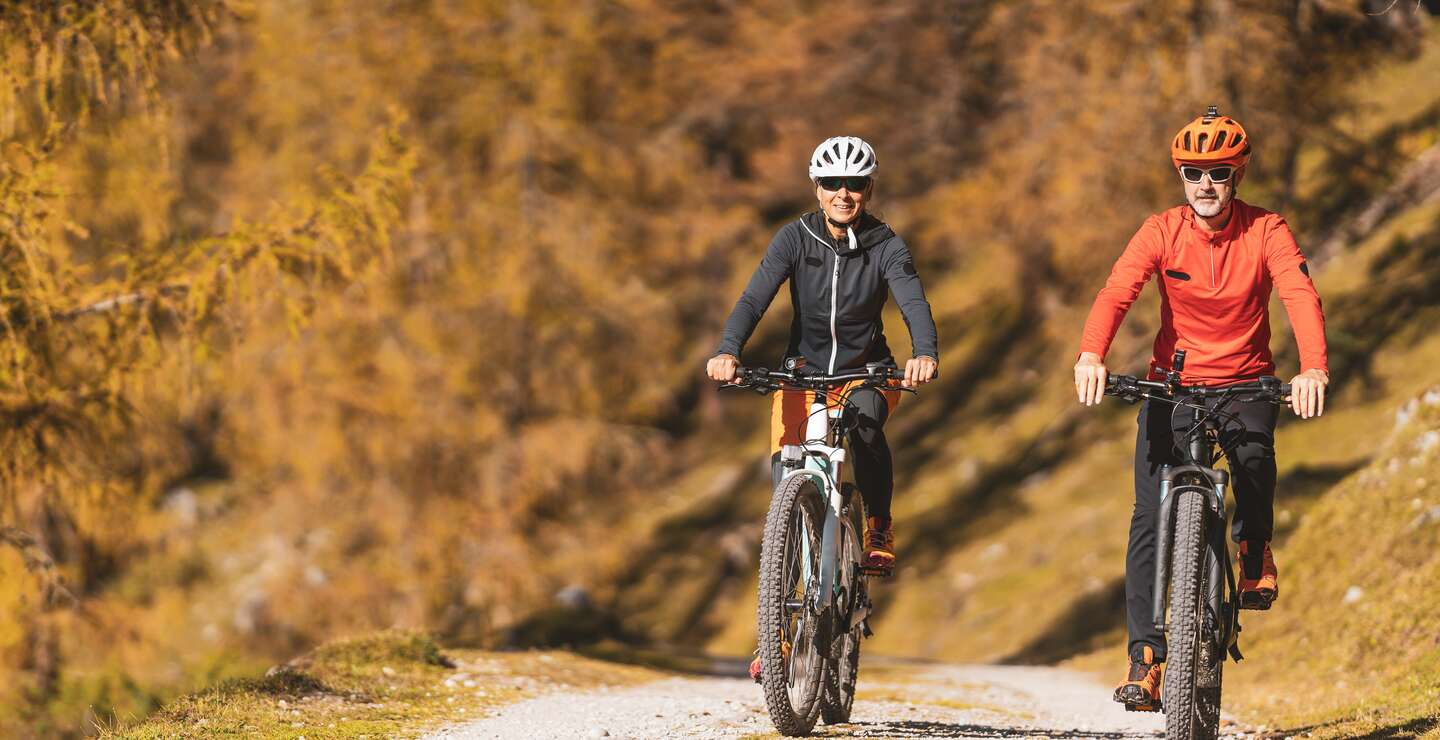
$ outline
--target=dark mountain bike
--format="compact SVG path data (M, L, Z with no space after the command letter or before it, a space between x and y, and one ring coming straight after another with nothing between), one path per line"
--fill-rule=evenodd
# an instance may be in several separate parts
M1226 656L1239 660L1238 591L1229 551L1225 492L1230 480L1227 472L1213 469L1223 451L1222 440L1235 437L1224 432L1245 428L1239 417L1225 411L1230 403L1264 401L1283 404L1290 394L1290 386L1269 375L1248 383L1218 387L1184 387L1179 382L1185 354L1179 350L1165 381L1142 380L1132 376L1110 376L1105 393L1135 403L1143 398L1173 405L1175 413L1190 411L1190 425L1176 439L1186 457L1183 464L1162 466L1153 616L1156 628L1167 634L1167 663L1162 685L1161 706L1166 715L1167 738L1178 740L1207 740L1218 737L1223 663Z
M782 448L782 477L773 494L762 537L757 628L762 683L770 716L779 733L791 736L808 735L819 718L830 724L848 722L853 704L862 638L871 635L867 620L872 609L861 564L865 515L863 502L855 486L842 482L846 440L855 422L848 396L863 387L915 391L893 385L904 373L886 366L873 365L861 370L831 375L740 368L737 382L720 388L747 389L763 394L786 390L814 392L803 443Z

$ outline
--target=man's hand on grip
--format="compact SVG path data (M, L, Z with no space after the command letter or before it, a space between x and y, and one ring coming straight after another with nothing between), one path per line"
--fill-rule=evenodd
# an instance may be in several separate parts
M1087 406L1098 405L1103 398L1108 372L1100 356L1094 353L1086 352L1081 354L1074 368L1075 385L1079 402Z
M1306 419L1323 415L1326 387L1329 381L1328 373L1319 369L1312 369L1301 373L1293 378L1290 383L1292 390L1290 399L1292 411L1298 416Z

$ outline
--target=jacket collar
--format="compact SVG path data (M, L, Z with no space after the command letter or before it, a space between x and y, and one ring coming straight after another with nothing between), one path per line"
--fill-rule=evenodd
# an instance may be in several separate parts
M868 212L862 212L859 224L855 228L857 248L852 250L847 239L834 240L830 237L823 212L818 210L806 214L800 218L803 228L814 238L834 250L841 255L862 252L882 243L894 235L894 231L886 224Z

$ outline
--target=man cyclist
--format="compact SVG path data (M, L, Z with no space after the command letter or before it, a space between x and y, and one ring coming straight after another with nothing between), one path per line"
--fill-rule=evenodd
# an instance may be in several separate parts
M932 380L938 364L937 334L930 307L906 244L890 227L865 209L873 196L877 160L871 145L856 137L832 137L819 144L811 157L809 171L819 208L780 228L727 320L716 354L707 363L708 377L726 383L735 379L741 350L784 281L789 280L793 316L786 356L814 372L833 374L874 364L897 368L884 334L880 315L889 293L894 295L910 332L914 357L906 362L902 384L909 388ZM858 421L850 437L850 458L867 512L863 569L873 574L888 575L896 565L890 509L893 486L892 460L882 427L898 401L899 392L859 389L847 395ZM774 395L771 430L772 470L778 485L781 446L802 443L811 394L792 391Z
M1294 327L1302 372L1293 378L1292 412L1306 419L1323 413L1328 374L1323 312L1305 259L1283 217L1235 198L1251 155L1251 141L1241 125L1212 106L1177 134L1170 150L1188 203L1148 217L1117 260L1086 321L1074 374L1079 402L1089 406L1101 402L1108 373L1103 359L1124 317L1145 284L1156 275L1161 298L1161 326L1154 343L1149 378L1162 380L1176 349L1187 350L1182 382L1189 385L1223 386L1273 374L1268 304L1272 287L1277 290ZM1160 466L1180 463L1170 411L1147 401L1139 410L1134 474L1136 498L1126 557L1126 595L1130 667L1126 679L1116 689L1114 699L1136 710L1157 710L1166 640L1152 625L1151 611L1156 551ZM1236 501L1231 537L1239 544L1241 608L1268 609L1278 596L1278 573L1270 547L1276 474L1274 432L1278 411L1272 404L1261 401L1230 405L1249 431L1243 442L1227 451Z

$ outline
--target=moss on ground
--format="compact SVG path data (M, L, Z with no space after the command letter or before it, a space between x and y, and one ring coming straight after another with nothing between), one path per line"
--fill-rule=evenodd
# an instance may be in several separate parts
M102 737L123 739L225 737L306 739L321 738L383 738L415 736L442 723L482 717L490 709L553 690L632 684L661 677L656 670L606 663L560 652L490 652L465 650L443 651L428 635L407 631L389 631L325 644L304 657L274 669L262 677L233 680L176 700L137 726L104 728Z

